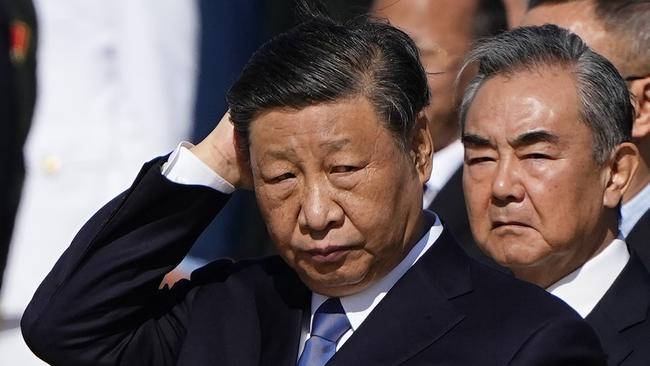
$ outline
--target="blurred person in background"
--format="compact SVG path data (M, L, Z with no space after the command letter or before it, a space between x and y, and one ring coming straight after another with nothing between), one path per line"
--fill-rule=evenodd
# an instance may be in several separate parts
M198 20L195 1L155 0L94 1L74 0L55 1L39 0L34 2L39 23L38 76L38 96L32 127L25 146L26 176L22 200L18 210L2 291L0 308L8 317L20 316L37 286L66 247L63 243L71 239L84 221L106 200L128 187L132 176L151 155L164 154L181 139L187 138L191 124L195 90ZM20 363L5 360L17 352L15 348L10 352L0 349L0 364Z
M622 200L620 231L629 247L638 254L646 268L650 268L650 0L589 0L561 1L533 0L523 22L527 24L537 24L552 23L571 30L582 37L592 48L610 60L624 78L633 97L636 113L632 131L632 140L640 151L640 166Z
M509 29L518 26L523 18L527 8L528 0L503 0L504 5L506 10Z
M35 68L36 30L36 15L31 0L0 0L0 164L2 172L0 176L0 288L1 288L16 212L18 205L25 173L24 169L23 146L30 126L34 108L36 87Z
M454 83L464 57L477 39L499 33L507 28L505 10L501 0L375 0L372 10L375 16L386 19L394 26L404 31L415 40L420 52L423 64L427 72L429 84L433 97L429 106L424 110L427 114L435 150L433 158L433 173L426 185L423 206L441 215L465 251L473 257L484 262L494 263L476 247L469 227L462 187L462 174L463 148L460 138L458 118L458 100Z

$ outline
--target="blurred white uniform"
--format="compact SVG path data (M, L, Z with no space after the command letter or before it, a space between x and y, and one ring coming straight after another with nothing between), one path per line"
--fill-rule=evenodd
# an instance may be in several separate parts
M6 317L22 313L38 285L70 242L80 227L98 208L131 184L143 162L173 150L178 141L187 138L192 122L198 57L198 40L199 22L197 2L190 0L121 0L99 1L75 0L35 0L40 30L38 56L38 95L34 120L26 148L27 175L8 262L0 308Z

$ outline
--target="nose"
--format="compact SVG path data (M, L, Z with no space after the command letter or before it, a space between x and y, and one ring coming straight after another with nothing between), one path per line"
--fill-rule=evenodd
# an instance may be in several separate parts
M520 174L517 168L517 164L509 159L499 160L492 184L492 197L496 204L505 204L513 202L520 202L524 199L525 193L525 189L521 183Z
M301 208L298 219L299 226L309 232L319 232L343 224L344 214L342 207L333 198L333 193L331 187L325 182L310 182L304 187L301 206Z

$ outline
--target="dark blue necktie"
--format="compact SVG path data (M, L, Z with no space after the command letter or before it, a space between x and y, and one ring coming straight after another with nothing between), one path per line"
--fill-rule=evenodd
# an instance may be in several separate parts
M335 353L338 340L349 330L351 326L338 298L331 298L327 300L318 308L313 317L311 335L305 344L304 349L298 361L298 366L324 366Z

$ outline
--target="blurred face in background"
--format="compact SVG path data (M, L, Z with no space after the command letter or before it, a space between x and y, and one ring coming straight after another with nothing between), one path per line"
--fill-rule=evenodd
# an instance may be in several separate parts
M456 110L454 83L456 75L464 57L471 48L473 39L473 21L478 2L474 0L378 0L374 3L372 11L375 16L388 19L391 24L407 33L415 42L421 52L421 61L428 75L428 81L432 96L431 104L424 110L428 118L435 149L440 150L458 138L458 116Z
M562 3L543 5L534 8L527 12L524 17L521 25L532 25L555 24L561 27L568 29L579 36L595 51L604 56L613 63L622 74L626 73L622 69L624 63L615 50L615 45L617 41L612 35L608 33L604 26L596 17L594 5L591 1L586 0Z

